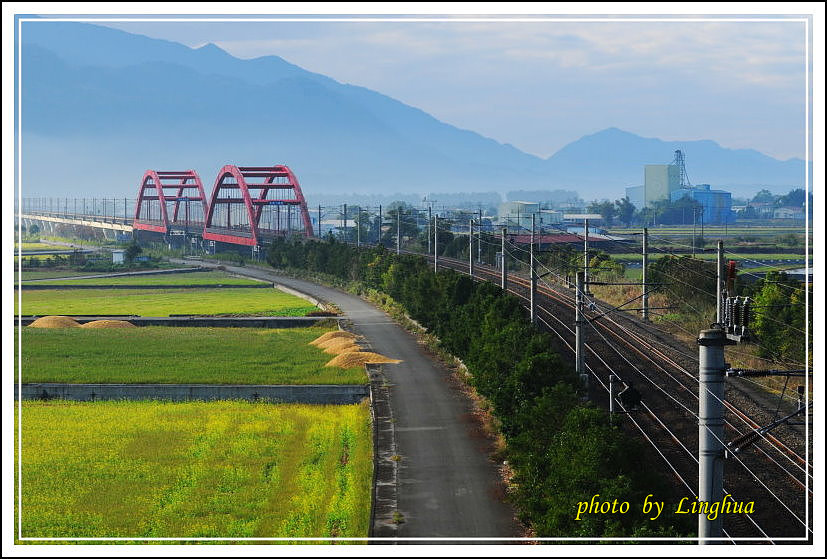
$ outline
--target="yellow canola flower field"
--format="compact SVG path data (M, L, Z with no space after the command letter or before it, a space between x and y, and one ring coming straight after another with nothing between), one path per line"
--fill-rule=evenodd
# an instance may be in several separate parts
M368 404L343 406L279 405L233 401L173 403L151 402L26 402L22 413L22 538L151 537L207 538L212 537L367 537L369 522L372 467L372 442Z

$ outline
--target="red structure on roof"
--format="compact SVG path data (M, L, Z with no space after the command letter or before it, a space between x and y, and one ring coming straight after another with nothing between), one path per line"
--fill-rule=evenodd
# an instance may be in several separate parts
M282 235L289 235L296 230L308 237L313 237L313 227L299 183L292 171L286 165L276 165L269 167L241 167L226 164L218 173L207 210L203 235L203 239L233 244L253 246L259 245L265 238Z
M133 223L133 229L158 232L166 235L174 230L187 231L202 231L207 206L205 195L200 177L194 170L180 171L164 171L148 170L144 173L139 190Z

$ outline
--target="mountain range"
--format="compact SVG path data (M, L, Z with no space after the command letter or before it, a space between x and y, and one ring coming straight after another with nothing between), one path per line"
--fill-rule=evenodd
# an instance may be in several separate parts
M690 180L732 190L736 194L749 194L764 186L779 192L803 185L805 165L801 159L778 160L753 150L727 149L712 141L664 141L610 128L579 138L545 159L438 120L423 111L366 88L343 83L303 69L275 55L241 60L211 44L196 48L100 26L71 22L27 22L23 28L21 60L22 158L25 195L68 195L82 190L90 195L133 195L144 169L197 169L209 190L219 168L228 162L243 165L288 164L296 172L308 197L352 193L375 194L553 189L576 190L583 199L621 198L624 187L643 184L643 164L669 163L676 148L685 151Z

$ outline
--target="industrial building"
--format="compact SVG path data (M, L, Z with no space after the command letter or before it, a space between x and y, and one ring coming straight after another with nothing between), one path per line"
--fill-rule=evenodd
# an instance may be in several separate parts
M645 165L644 198L644 203L645 207L650 207L653 202L671 199L671 193L682 187L680 167L674 164L667 165Z
M674 202L686 197L698 203L703 207L703 214L696 217L704 223L711 224L730 224L735 222L735 215L732 209L732 196L730 192L719 190L712 190L708 184L702 184L695 186L680 188L671 192L670 197L671 201Z
M634 206L640 210L661 201L668 201L675 202L685 197L695 201L703 207L703 215L695 216L705 223L723 224L735 222L735 215L732 209L732 198L731 193L723 190L712 190L708 184L694 186L690 183L686 170L684 155L681 150L676 150L672 163L665 165L644 165L644 185L626 188L626 195Z
M644 196L645 185L638 185L640 186L629 187L625 188L626 196L634 207L639 210L645 207Z

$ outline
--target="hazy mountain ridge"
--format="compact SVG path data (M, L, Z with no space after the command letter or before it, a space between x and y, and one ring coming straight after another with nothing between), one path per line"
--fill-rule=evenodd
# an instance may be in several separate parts
M24 162L29 190L46 193L53 180L39 163L45 160L64 168L96 168L102 182L130 191L145 168L196 168L208 184L224 163L254 164L287 163L294 167L307 190L321 193L462 191L566 188L578 190L583 198L620 198L624 187L642 183L644 163L669 163L675 148L685 150L690 179L695 183L784 185L803 185L804 164L801 160L779 161L752 150L727 150L710 141L664 142L611 128L576 140L545 160L467 130L462 130L438 120L423 111L366 88L341 83L320 74L309 72L274 55L241 61L212 44L194 50L183 45L88 24L47 22L27 25L23 34L23 98Z

